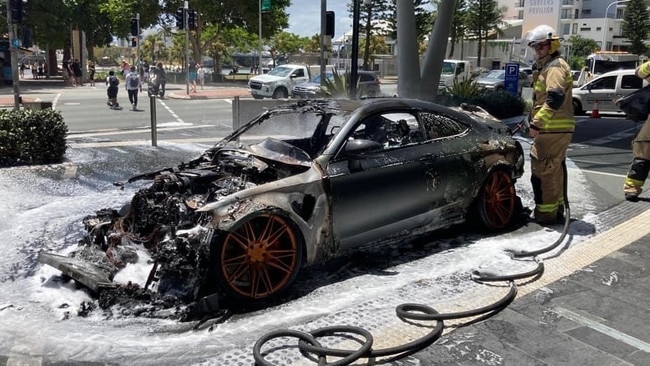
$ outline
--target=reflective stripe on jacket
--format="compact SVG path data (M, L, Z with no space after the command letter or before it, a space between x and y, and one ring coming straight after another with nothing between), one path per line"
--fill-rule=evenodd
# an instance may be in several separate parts
M537 61L537 68L539 71L535 73L533 85L534 89L533 102L533 116L531 126L542 133L555 132L573 132L575 128L575 121L572 100L572 93L573 83L571 69L567 62L560 56L553 57L549 55ZM563 92L564 98L558 108L549 103L551 95L561 95Z
M636 70L636 75L641 78L644 79L649 77L650 75L650 61L647 61L639 66Z

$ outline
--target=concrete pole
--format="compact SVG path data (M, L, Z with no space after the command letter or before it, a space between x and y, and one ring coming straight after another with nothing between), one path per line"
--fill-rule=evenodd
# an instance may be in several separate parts
M188 1L186 0L184 2L183 21L185 33L185 61L186 85L186 94L189 95L189 40L188 17L188 12L189 8Z
M411 98L419 98L421 90L420 70L416 30L414 26L415 22L415 14L414 5L412 1L397 2L397 29L398 65L398 84L397 92L400 97Z
M435 101L440 78L441 71L452 23L456 5L456 0L442 0L438 9L438 14L430 38L425 57L421 74L422 76L422 97L426 100Z
M257 73L262 75L262 54L263 50L262 39L262 0L259 0L259 15L258 24L259 48Z

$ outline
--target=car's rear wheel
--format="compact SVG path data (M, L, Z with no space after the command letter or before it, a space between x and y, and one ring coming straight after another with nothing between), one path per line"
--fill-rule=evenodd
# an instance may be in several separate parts
M498 169L491 172L484 183L478 195L476 205L478 218L483 226L487 229L492 231L501 230L507 227L512 223L516 210L518 202L515 189L515 182L509 173L504 169Z
M246 220L236 230L226 233L220 243L220 247L216 248L216 263L218 267L217 274L219 281L226 292L238 299L253 300L263 300L273 298L291 285L297 274L302 262L302 240L294 224L284 216L273 213L264 213Z

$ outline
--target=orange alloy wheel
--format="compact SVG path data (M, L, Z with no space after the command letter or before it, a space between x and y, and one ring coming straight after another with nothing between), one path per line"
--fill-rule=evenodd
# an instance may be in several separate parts
M232 293L241 297L252 299L262 299L271 297L286 288L292 282L296 275L300 265L302 250L294 226L289 223L287 219L281 216L269 213L265 213L242 224L239 228L225 236L220 252L219 262L221 269L222 281Z
M480 210L480 217L486 228L494 230L502 229L508 226L511 222L515 212L516 202L517 198L513 178L504 170L496 170L488 176L482 190L479 204Z

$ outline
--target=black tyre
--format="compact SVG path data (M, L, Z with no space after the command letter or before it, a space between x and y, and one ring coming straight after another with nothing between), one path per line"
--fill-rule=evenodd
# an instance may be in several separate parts
M579 100L575 99L574 98L572 102L573 106L574 115L579 116L581 116L585 114L585 112Z
M286 89L282 87L281 87L277 89L276 89L273 94L273 99L284 99L288 98L288 93Z

